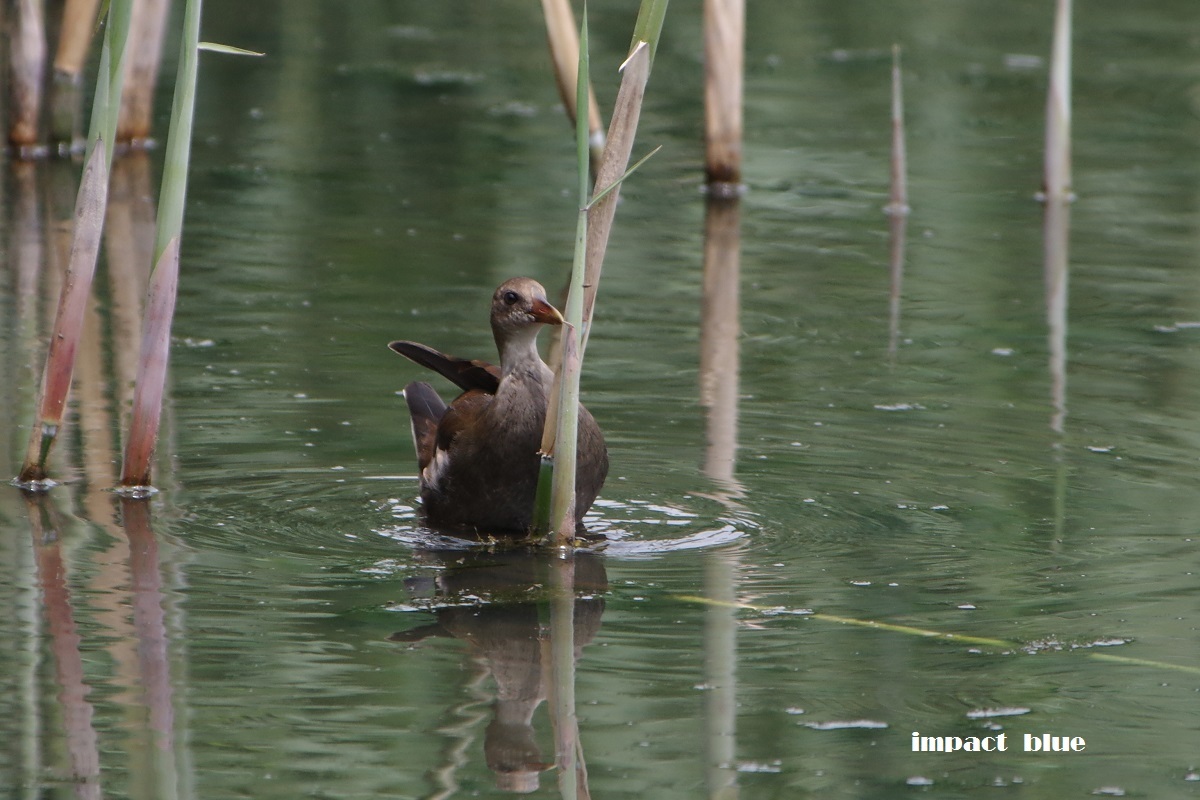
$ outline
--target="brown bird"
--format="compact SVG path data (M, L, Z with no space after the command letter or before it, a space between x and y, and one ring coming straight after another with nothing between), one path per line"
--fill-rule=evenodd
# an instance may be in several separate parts
M480 532L525 532L529 529L540 461L539 451L553 373L537 354L536 337L543 324L562 325L564 317L547 301L544 288L531 278L510 278L492 295L491 326L500 358L499 368L484 361L460 359L410 341L390 342L390 349L454 382L463 392L448 406L427 382L412 382L403 390L409 410L420 475L420 493L426 518L431 525L473 528ZM592 415L580 404L579 415L575 516L577 524L593 503L607 475L608 461L604 438Z

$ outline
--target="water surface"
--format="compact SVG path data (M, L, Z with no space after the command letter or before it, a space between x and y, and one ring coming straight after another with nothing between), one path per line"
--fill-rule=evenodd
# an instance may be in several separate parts
M736 451L713 452L701 389L703 226L699 7L673 4L636 150L665 147L624 189L584 375L585 401L607 433L613 469L590 526L611 536L608 550L580 561L575 698L594 796L961 797L1019 791L1033 797L1196 795L1199 779L1196 667L1200 304L1193 275L1197 249L1197 13L1192 2L1094 3L1076 9L1075 164L1065 416L1056 432L1042 268L1041 143L1050 11L1040 3L760 3L748 12L746 194L741 204L739 359L735 379ZM116 410L104 398L122 387L120 284L101 269L93 355L76 391L77 423L58 453L63 485L32 506L14 488L1 493L0 786L13 797L489 797L532 787L555 758L540 659L547 563L523 553L446 549L419 526L412 452L400 388L418 373L384 346L403 337L476 358L492 354L486 307L493 287L516 273L561 285L573 238L571 138L547 69L536 6L474 3L469 18L435 4L257 3L208 4L205 38L268 52L262 61L205 56L160 476L148 519L110 495ZM33 270L69 166L9 166L2 301L4 468L18 471L54 280ZM890 317L887 201L890 46L904 45L912 211L898 319ZM608 108L633 17L633 3L595 11L598 94ZM1009 737L1008 753L911 753L910 734ZM1084 753L1023 754L1021 733L1085 737ZM557 794L553 771L544 772L538 794ZM919 636L914 629L988 640Z

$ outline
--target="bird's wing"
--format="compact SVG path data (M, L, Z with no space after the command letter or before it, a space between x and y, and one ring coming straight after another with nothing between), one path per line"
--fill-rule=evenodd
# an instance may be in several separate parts
M448 355L421 344L409 341L394 341L389 344L390 349L418 364L440 374L457 385L465 392L476 390L491 394L496 394L502 373L499 367L481 360L465 360Z
M460 434L466 434L469 438L470 432L478 428L478 418L484 414L494 399L493 395L477 390L472 390L462 394L448 407L438 423L430 446L431 454L428 463L420 462L422 487L437 490L444 474L450 466L450 453L452 444Z

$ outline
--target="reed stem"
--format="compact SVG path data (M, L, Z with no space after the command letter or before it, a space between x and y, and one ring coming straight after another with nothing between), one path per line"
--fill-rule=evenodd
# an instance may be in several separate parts
M24 154L35 154L39 143L39 118L41 114L46 52L44 10L43 0L18 0L14 4L15 17L10 30L10 63L11 103L9 133L9 141Z
M568 116L574 126L578 124L578 72L580 61L580 41L576 21L568 0L541 0L547 28L547 38L559 93ZM594 91L589 82L587 93L587 136L590 162L593 173L597 170L603 153L605 138L603 123Z
M886 210L891 214L909 214L908 198L906 140L904 121L904 106L901 61L901 53L899 45L893 45L891 121L892 136L891 147L891 182L889 202Z
M1048 93L1047 97L1044 175L1044 192L1047 200L1069 200L1071 196L1071 47L1072 7L1071 0L1057 0L1054 28Z
M179 272L179 238L172 238L155 267L148 288L133 407L120 485L125 489L147 490L151 483L152 462L160 423L169 357L170 331L176 301Z
M589 333L603 259L614 215L621 182L625 179L654 47L660 33L667 0L643 0L635 30L651 37L653 41L636 38L631 53L621 68L623 77L608 134L605 152L596 179L597 192L589 202L587 169L588 161L583 111L589 78L587 7L585 2L580 37L580 61L577 85L576 128L579 208L575 253L563 335L562 360L549 402L550 411L543 437L543 453L552 453L555 460L549 521L535 518L534 534L552 533L555 543L562 546L572 543L579 520L574 515L574 495L578 421L579 373ZM534 510L543 507L543 500L537 497Z
M96 22L99 0L67 0L64 7L55 57L50 102L50 139L59 144L61 150L72 151L83 147L82 122L82 75L96 27Z
M745 0L704 0L706 160L706 174L710 192L719 196L736 196L740 191L743 124L742 114L744 49Z
M200 42L201 0L187 0L181 37L180 56L165 157L155 244L155 267L150 279L134 404L121 482L126 490L150 487L152 462L165 394L171 328L178 282L179 260L192 137Z
M170 6L169 0L135 0L130 34L131 44L130 51L125 67L125 87L120 106L116 141L136 145L150 138L154 95L158 77L165 26Z
M37 401L37 417L32 429L23 466L18 478L21 485L44 489L49 478L47 464L50 451L61 426L74 368L75 360L100 245L106 205L108 172L102 142L100 152L94 151L86 163L77 197L74 229L67 272L60 298Z

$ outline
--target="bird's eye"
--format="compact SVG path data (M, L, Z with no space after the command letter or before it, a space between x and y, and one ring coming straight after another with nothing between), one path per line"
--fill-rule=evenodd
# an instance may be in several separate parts
M503 299L506 304L510 306L515 305L520 299L519 293L510 290L503 293Z

